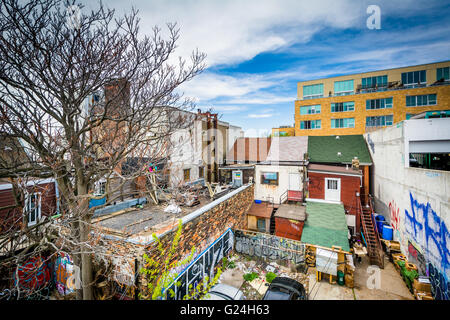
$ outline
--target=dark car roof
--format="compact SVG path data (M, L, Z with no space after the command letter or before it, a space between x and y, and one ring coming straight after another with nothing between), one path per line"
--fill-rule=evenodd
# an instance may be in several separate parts
M306 298L306 292L303 285L295 280L290 278L284 277L276 277L272 282L269 287L264 297L263 296L263 300L268 300L272 299L270 296L271 291L280 288L291 291L291 292L295 292L300 296L304 298Z

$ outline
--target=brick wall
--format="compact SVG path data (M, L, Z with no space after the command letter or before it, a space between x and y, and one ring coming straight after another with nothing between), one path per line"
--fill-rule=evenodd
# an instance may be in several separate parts
M204 212L197 215L195 211L184 218L182 232L177 251L172 261L179 261L189 255L194 246L198 254L205 249L229 228L238 229L244 229L246 225L246 213L249 209L253 201L254 185L252 185L225 200L217 199L217 204ZM134 270L136 258L140 266L144 265L142 255L145 253L149 256L155 259L160 259L159 252L156 248L156 243L152 241L138 244L125 240L112 239L114 237L106 237L106 246L104 250L105 255L116 257L114 270L122 271L125 270ZM171 246L173 237L177 227L177 220L169 226L169 230L159 235L163 248L168 248ZM138 281L140 285L140 290L145 290L146 284L145 278L139 274Z

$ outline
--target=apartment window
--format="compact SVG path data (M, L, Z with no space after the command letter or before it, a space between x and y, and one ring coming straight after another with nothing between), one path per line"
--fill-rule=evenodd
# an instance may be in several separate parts
M387 80L387 75L381 75L383 76L379 76L362 78L362 89L374 88L379 87L386 87L388 83Z
M353 94L354 88L354 84L353 80L345 80L343 81L338 81L334 82L334 94L337 96Z
M341 119L331 119L331 128L353 128L355 127L355 123L354 118L343 118Z
M203 178L204 176L204 168L205 167L201 166L199 168L199 178Z
M300 129L320 129L321 127L321 120L308 120L306 121L301 121L300 124Z
M184 169L184 181L190 181L190 169Z
M331 103L331 112L339 112L354 111L354 102L342 102L338 103Z
M263 172L261 175L261 184L278 185L278 172Z
M393 115L387 115L383 116L380 116L366 117L366 127L376 127L391 126L393 123Z
M374 99L366 100L366 110L379 109L392 108L393 106L393 99L391 96L390 98L378 99Z
M403 85L408 86L414 86L420 84L425 84L426 82L426 71L424 70L420 70L422 71L417 71L402 73L401 77Z
M95 182L94 189L94 193L96 196L100 196L105 194L106 192L106 180L104 179L100 179L99 181Z
M449 73L450 67L445 67L443 68L437 68L437 80L442 80L448 81L450 80L450 76Z
M300 115L317 114L319 114L321 111L321 105L312 105L308 106L301 106L300 109Z
M437 101L437 95L435 94L430 94L426 95L408 96L406 96L406 106L408 107L421 106L436 105Z
M310 99L323 97L323 84L316 84L314 85L307 85L303 86L303 99Z
M28 221L28 226L31 226L36 224L39 220L41 216L41 200L40 193L34 193L32 194L27 194L25 200L25 204L24 208L26 215L27 213Z

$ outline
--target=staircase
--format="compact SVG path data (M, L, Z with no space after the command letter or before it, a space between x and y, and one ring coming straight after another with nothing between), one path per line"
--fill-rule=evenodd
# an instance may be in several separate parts
M270 234L275 234L275 214L279 207L279 205L274 205L270 220Z
M381 243L378 232L376 228L376 224L373 218L373 210L372 205L369 199L369 206L364 206L359 199L358 201L361 220L361 223L363 228L363 232L366 243L369 258L371 264L377 265L384 270L384 254L382 248Z

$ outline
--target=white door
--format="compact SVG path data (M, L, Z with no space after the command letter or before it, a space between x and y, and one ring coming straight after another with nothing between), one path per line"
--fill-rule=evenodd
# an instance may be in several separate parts
M334 201L340 201L341 187L341 183L340 179L329 178L325 178L325 200Z
M289 190L296 191L301 191L300 185L300 181L301 177L299 173L289 173Z

